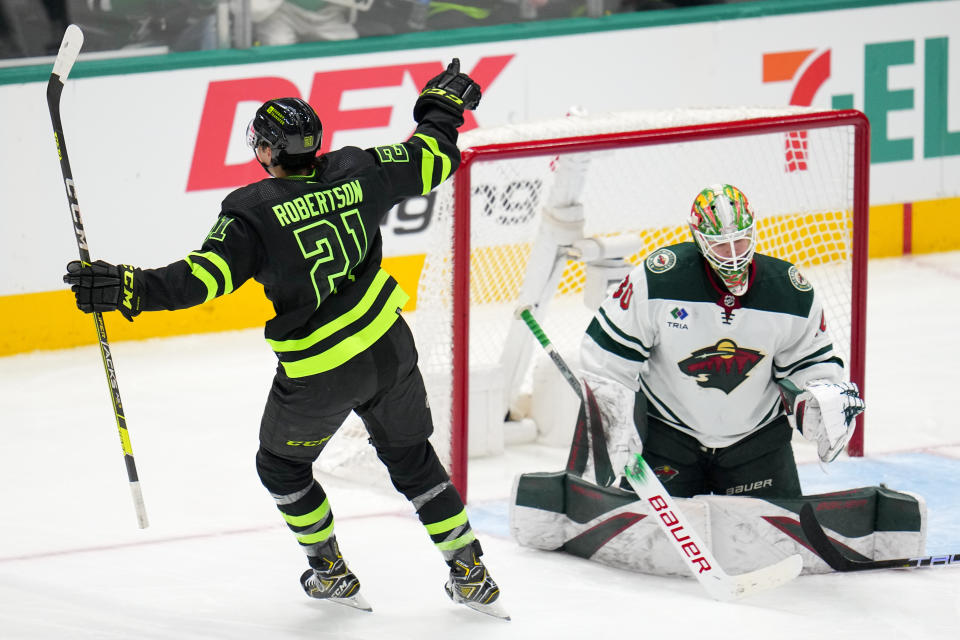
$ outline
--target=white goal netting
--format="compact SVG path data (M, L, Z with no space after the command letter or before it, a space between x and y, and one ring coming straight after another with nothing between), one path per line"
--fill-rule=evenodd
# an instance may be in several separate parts
M474 435L496 429L510 408L517 412L516 395L531 393L533 337L513 316L519 305L533 303L544 330L564 357L574 362L578 346L596 303L593 275L610 280L617 264L636 264L657 247L690 240L686 221L694 196L710 183L733 183L746 193L758 218L758 251L796 263L817 289L826 307L828 325L839 353L850 362L853 305L854 191L856 168L853 125L845 121L825 127L811 110L712 109L574 116L544 122L468 132L461 137L460 148L484 151L460 168L470 179L469 211L452 180L439 189L432 212L429 245L419 283L416 312L407 316L413 326L436 425L434 444L444 461L450 464L455 380L469 373L455 366L452 356L455 343L466 347L474 393L468 397L472 453L492 453L488 445L477 445ZM786 115L819 123L775 132L754 131L751 123ZM469 333L457 333L453 317L454 301L468 290ZM457 253L469 256L469 288L455 288L453 267ZM344 455L324 453L334 467L359 461L344 445ZM457 236L456 219L469 214L469 241ZM709 130L709 138L690 134L690 125ZM351 438L369 449L362 428ZM632 135L628 132L658 132L655 137ZM603 141L601 149L582 146ZM452 444L455 449L468 446L466 441ZM349 432L336 437L351 442Z

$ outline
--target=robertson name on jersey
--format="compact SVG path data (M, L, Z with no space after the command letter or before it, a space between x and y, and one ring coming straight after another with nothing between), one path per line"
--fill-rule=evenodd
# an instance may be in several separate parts
M380 221L390 208L405 198L428 193L455 172L461 158L456 143L461 118L435 106L424 113L414 134L406 142L367 149L348 147L321 155L311 175L264 179L227 195L216 223L198 250L164 268L144 270L144 310L181 309L230 293L251 277L261 283L277 314L265 324L265 336L289 377L301 377L332 370L360 353L379 339L395 322L409 295L381 268L382 244Z

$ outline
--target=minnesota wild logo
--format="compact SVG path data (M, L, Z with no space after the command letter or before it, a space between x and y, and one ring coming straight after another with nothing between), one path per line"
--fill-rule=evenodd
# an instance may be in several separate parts
M702 387L718 389L728 394L745 380L751 371L765 356L761 352L740 347L730 339L723 339L714 345L697 350L677 364L682 372L696 379L697 384Z
M811 283L801 274L797 267L791 265L788 271L788 276L793 286L798 290L804 292L809 291L813 288Z
M646 260L646 266L651 272L659 274L667 271L673 268L677 262L676 254L670 250L665 248L661 248L650 255Z
M661 482L665 483L671 480L679 474L678 470L668 465L665 465L654 468L654 473Z

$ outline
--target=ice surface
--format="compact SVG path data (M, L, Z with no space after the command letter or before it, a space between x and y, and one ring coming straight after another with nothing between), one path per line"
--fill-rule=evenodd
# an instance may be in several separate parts
M137 529L99 355L94 347L0 358L0 506L0 638L7 640L61 638L263 639L544 638L626 637L734 639L889 638L957 639L960 635L960 567L803 576L780 589L728 605L710 600L694 580L648 576L612 569L571 556L521 548L508 537L506 497L517 472L559 470L567 452L539 445L511 446L503 457L471 460L469 511L513 619L509 624L452 604L442 591L446 568L407 503L382 481L366 486L325 476L321 479L331 499L342 549L375 610L371 614L305 598L297 580L306 563L257 478L254 465L259 420L275 362L259 330L112 345L151 527ZM807 443L795 444L806 494L881 483L923 494L930 510L928 553L960 553L960 421L956 415L960 354L960 253L870 261L866 391L868 424L865 459L839 459L824 475Z

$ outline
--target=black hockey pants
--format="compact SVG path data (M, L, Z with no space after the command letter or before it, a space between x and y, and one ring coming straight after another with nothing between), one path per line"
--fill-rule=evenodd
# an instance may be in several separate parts
M417 354L409 328L401 316L386 334L366 351L332 371L303 378L290 378L278 367L261 422L260 445L256 460L259 477L308 555L317 555L333 532L333 518L324 489L313 477L312 464L352 410L360 416L380 460L385 464L394 487L411 501L432 539L444 556L474 540L463 503L428 439L434 428L424 385L417 364Z
M690 497L703 494L742 495L765 497L800 497L801 489L791 444L792 430L784 416L737 443L724 448L706 448L694 438L664 423L652 416L648 416L647 426L648 432L644 439L643 456L670 494L677 497Z

